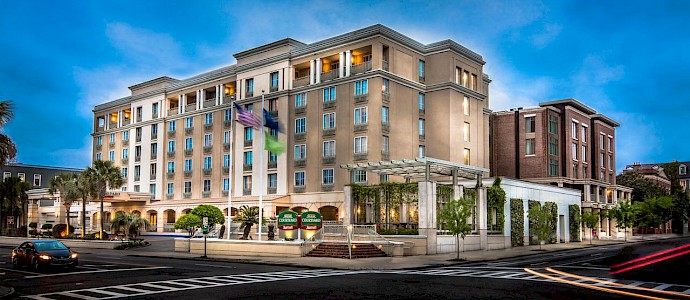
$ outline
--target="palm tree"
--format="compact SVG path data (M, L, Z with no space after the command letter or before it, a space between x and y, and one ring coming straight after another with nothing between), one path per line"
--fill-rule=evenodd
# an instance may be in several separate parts
M123 231L125 234L125 238L129 239L130 234L136 238L140 229L149 225L148 220L141 218L139 213L135 212L132 212L128 214L123 212L118 212L113 220L112 219L111 229L118 231Z
M57 192L59 193L62 203L65 208L66 214L66 234L69 235L70 234L69 230L70 222L69 218L71 210L71 207L75 201L79 198L80 195L77 189L77 181L78 175L71 173L61 173L54 178L50 179L50 187L48 191L52 196Z
M241 239L246 240L248 237L252 226L259 223L259 211L258 207L251 207L244 205L238 209L237 214L233 219L234 223L235 222L241 223L240 229L244 229L243 231L243 235Z
M103 202L108 188L112 189L122 187L123 179L120 170L115 166L114 166L112 161L95 160L92 167L88 167L86 171L89 183L93 185L96 198L99 200L100 204L99 220L100 224L99 229L99 238L103 240L104 221L103 214L104 216Z
M2 201L2 211L4 211L6 216L13 216L16 220L20 216L24 215L24 203L29 199L25 192L31 189L31 186L27 183L23 181L18 177L7 177L0 185L0 198ZM0 225L0 231L1 231L3 224Z
M82 233L81 235L84 240L86 233L86 223L85 219L86 215L86 204L89 198L89 195L95 194L95 186L89 179L87 172L83 171L84 172L79 173L78 177L76 181L76 187L82 201Z
M4 166L5 164L16 156L17 150L15 145L13 141L7 135L0 133L0 166ZM12 107L12 103L9 101L0 101L0 129L6 125L13 117Z

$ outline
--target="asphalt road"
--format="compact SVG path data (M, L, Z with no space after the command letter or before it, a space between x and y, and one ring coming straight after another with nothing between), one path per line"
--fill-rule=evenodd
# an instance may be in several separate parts
M1 248L0 271L4 285L16 289L11 298L56 299L343 299L627 299L650 296L662 299L690 299L690 277L682 275L688 268L688 254L682 254L666 260L661 259L681 252L667 250L690 243L689 238L651 242L632 246L620 245L543 253L536 251L533 256L414 270L366 271L297 268L293 267L223 262L219 261L157 258L127 256L128 252L118 255L103 255L83 250L80 254L80 265L75 271L57 270L35 273L28 269L13 270L9 261L9 248ZM611 274L611 267L631 260L636 262L623 265L634 268L618 274ZM666 254L640 259L666 250ZM658 260L648 266L643 263ZM145 255L145 250L137 254Z

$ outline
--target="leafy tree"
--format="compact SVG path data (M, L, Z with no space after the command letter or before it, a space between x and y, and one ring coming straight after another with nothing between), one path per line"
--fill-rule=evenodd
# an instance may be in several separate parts
M124 213L126 212L118 212L115 217L112 221L111 225L111 229L118 231L121 231L125 233L125 238L129 239L130 235L136 238L138 235L140 229L149 225L148 220L140 217L140 213L136 212Z
M581 218L582 222L585 226L591 230L590 235L590 244L592 244L592 240L593 232L597 230L598 228L600 215L596 213L594 213L590 211L586 211L582 213Z
M183 229L187 230L190 238L192 237L197 228L202 225L202 219L197 215L189 213L191 214L181 216L175 223L174 226L175 229Z
M616 177L616 182L621 185L633 188L632 194L631 194L633 203L639 202L643 201L648 198L664 195L668 195L667 194L666 190L657 184L638 173L633 171L626 171Z
M223 212L217 207L212 205L201 205L194 208L190 213L196 215L202 219L203 221L203 217L208 217L208 221L211 228L217 224L223 224L225 221L225 216Z
M83 240L86 236L86 204L89 199L90 195L94 195L96 187L90 179L86 170L79 173L78 177L76 181L76 188L79 194L82 201L82 232L81 236Z
M99 232L99 238L103 240L104 236L103 234L104 220L103 201L108 188L113 189L121 187L123 183L122 175L119 169L115 166L114 166L112 161L95 160L93 166L86 169L86 172L88 179L89 186L93 186L93 191L96 197L100 202L100 208L99 217L100 221Z
M636 222L639 227L646 228L657 228L671 219L671 209L673 205L672 197L668 196L657 197L649 198L642 202L638 202L633 204L637 213L636 216Z
M553 232L553 224L554 220L553 215L551 210L548 206L544 205L544 206L538 204L531 207L528 212L528 216L529 220L533 223L534 233L530 232L530 236L531 235L535 234L537 238L540 242L540 250L542 250L542 242L546 242L549 241Z
M495 177L494 181L491 187L487 188L488 200L488 207L496 209L496 228L493 229L503 231L504 224L505 220L505 210L506 194L504 190L500 187L501 181L500 177Z
M684 187L680 185L679 172L680 163L677 161L664 164L662 166L671 183L671 189L670 194L673 201L672 211L673 227L674 231L681 233L683 232L683 225L690 217L690 198Z
M16 146L9 136L3 133L0 133L0 166L4 166L7 162L11 160L16 156L17 152ZM11 101L0 101L0 132L2 132L1 129L12 119L13 115L13 106Z
M627 228L632 228L635 220L635 207L627 201L619 201L616 207L615 207L609 211L609 215L617 221L617 227L624 230L625 241L627 242Z
M78 176L73 173L62 173L51 179L49 183L50 187L48 191L51 195L55 195L56 192L59 193L62 204L65 208L66 214L65 218L67 226L66 228L67 230L66 235L70 235L70 222L69 218L71 211L71 207L75 201L80 197L79 192L77 188L77 183L76 183Z
M468 222L468 219L472 217L472 211L474 204L474 199L462 198L461 199L451 200L439 211L439 219L444 224L444 228L446 229L456 237L456 259L460 260L460 239L463 238L463 252L464 250L464 239L468 233L472 232L472 228Z
M243 236L240 238L244 240L248 239L249 235L252 226L259 223L259 207L251 207L244 205L238 209L237 214L232 218L233 222L241 223L240 229L243 229ZM262 220L262 223L266 221Z
M13 216L15 220L19 220L19 217L25 215L24 208L24 203L29 199L25 192L32 188L29 184L23 181L18 177L9 177L4 179L0 185L0 198L2 201L2 211L5 216ZM5 222L0 222L0 230L1 232ZM1 111L1 104L0 109Z

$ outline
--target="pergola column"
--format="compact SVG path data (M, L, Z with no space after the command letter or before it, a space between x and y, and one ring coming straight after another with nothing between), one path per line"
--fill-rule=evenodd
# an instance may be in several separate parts
M418 196L419 204L418 202L419 216L419 234L427 236L427 254L437 254L437 243L436 200L436 193L435 195L436 184L428 181L418 182Z

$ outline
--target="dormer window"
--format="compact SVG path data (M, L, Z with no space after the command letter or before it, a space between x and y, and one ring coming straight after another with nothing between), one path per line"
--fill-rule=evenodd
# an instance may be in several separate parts
M687 169L686 165L682 164L679 167L679 175L686 175Z

